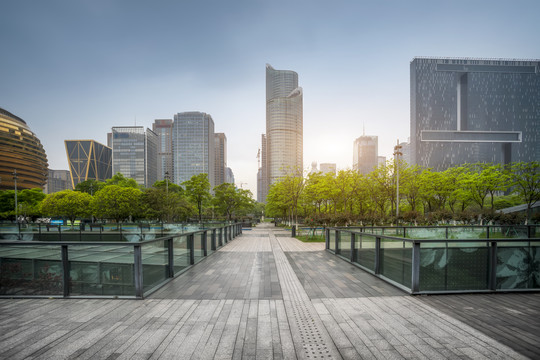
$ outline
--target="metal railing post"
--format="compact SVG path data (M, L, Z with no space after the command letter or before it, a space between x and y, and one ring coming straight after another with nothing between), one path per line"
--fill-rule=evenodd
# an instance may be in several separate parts
M206 230L202 233L201 237L203 252L203 256L207 257L207 239L208 241L207 234L207 230Z
M351 233L351 253L350 260L351 262L355 262L357 261L356 244L356 235L355 233Z
M62 283L63 287L63 297L68 297L69 295L70 270L68 252L68 245L62 245L61 248L61 256L63 275Z
M211 250L214 251L216 250L216 230L214 227L211 232Z
M335 232L335 253L336 255L341 253L339 247L340 234L339 230L334 230Z
M228 242L227 235L227 226L224 226L223 229L223 233L224 243L226 244Z
M188 234L188 245L190 261L190 265L192 265L195 263L194 250L194 234L190 234L189 236Z
M144 293L143 268L142 263L142 252L140 243L139 244L134 245L134 268L135 296L138 298L142 298Z
M169 266L168 275L170 278L174 277L174 249L173 238L171 237L166 240L167 247L168 251L168 262Z
M488 283L489 289L495 291L496 289L496 283L497 261L497 242L493 240L490 244L489 253L489 260Z
M380 274L380 265L381 263L380 258L380 254L381 244L380 237L376 237L375 240L375 259L374 270L375 274Z
M223 245L223 228L219 228L218 231L218 244L221 248Z
M490 237L490 227L488 226L486 226L486 238L489 239Z
M325 245L326 249L329 249L330 243L330 231L327 227L325 230Z
M412 266L411 291L413 294L419 292L420 272L420 244L419 242L415 242L413 243L412 254Z

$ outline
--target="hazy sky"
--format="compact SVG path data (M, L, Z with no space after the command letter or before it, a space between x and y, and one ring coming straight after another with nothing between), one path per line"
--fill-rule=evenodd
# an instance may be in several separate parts
M172 118L176 112L201 111L213 115L216 132L225 132L228 140L228 166L234 170L237 184L244 183L256 196L257 151L260 146L260 134L265 133L265 64L269 62L275 69L296 71L304 91L304 167L308 168L312 161L337 163L338 169L352 168L353 141L365 129L366 135L379 135L379 155L390 157L397 138L405 141L409 136L409 62L416 56L516 58L540 58L540 0L482 1L477 0L427 1L402 0L344 1L295 0L283 1L235 0L195 1L167 0L144 1L126 0L1 0L0 5L0 106L24 119L44 144L51 169L68 169L64 145L64 139L93 139L106 144L106 134L112 126L143 125L150 128L155 119Z

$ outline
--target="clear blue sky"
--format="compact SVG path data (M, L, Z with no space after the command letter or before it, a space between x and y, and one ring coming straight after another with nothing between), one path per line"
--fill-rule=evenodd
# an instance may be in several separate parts
M314 0L264 1L256 0L204 1L159 0L153 1L117 0L1 0L0 5L0 106L23 118L42 141L52 169L68 169L63 139L94 139L104 144L111 126L142 125L149 127L157 118L172 118L176 112L202 111L213 115L216 132L225 132L228 139L228 164L234 171L237 182L256 193L257 151L260 146L260 134L265 132L265 64L270 63L274 68L297 71L304 92L304 167L308 167L312 161L337 163L339 169L351 168L353 140L365 130L367 135L379 135L379 155L390 156L397 138L405 141L409 136L409 63L414 56L482 57L505 58L540 58L540 0L489 1L464 0L442 1L435 0L325 1Z

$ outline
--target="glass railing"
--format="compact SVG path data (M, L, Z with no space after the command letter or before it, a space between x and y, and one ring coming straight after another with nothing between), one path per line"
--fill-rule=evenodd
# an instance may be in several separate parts
M10 241L6 239L0 241L0 296L48 296L60 297L79 296L102 296L140 298L153 291L172 277L182 272L212 252L212 229L138 242L86 242L82 241L68 242ZM238 236L242 231L241 224L234 224L215 229L216 234L227 232L231 238ZM215 242L215 249L220 248L219 241Z
M536 226L493 227L447 227L437 228L433 227L413 229L406 228L406 238L381 234L388 231L382 228L369 229L365 228L327 228L327 249L381 278L413 294L432 293L477 292L540 290L540 240L537 236ZM494 239L493 235L502 236ZM464 238L457 239L458 235Z

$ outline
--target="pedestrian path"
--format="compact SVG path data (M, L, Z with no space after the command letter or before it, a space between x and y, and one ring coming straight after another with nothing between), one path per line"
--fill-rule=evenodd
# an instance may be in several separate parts
M430 359L510 359L540 358L540 294L449 295L413 297L326 252L322 243L304 243L289 237L289 233L268 224L262 224L235 239L144 300L62 299L49 300L27 299L0 299L0 359L59 359L66 358L89 359Z

